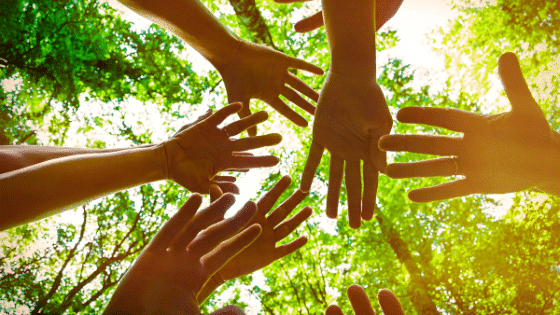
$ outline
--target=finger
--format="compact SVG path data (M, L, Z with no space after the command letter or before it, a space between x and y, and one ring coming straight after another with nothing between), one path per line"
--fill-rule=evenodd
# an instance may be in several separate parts
M312 31L324 25L324 23L322 11L319 11L319 12L307 18L303 19L295 24L294 29L299 33L304 33Z
M376 315L371 305L371 303L366 293L363 288L355 284L350 286L347 290L347 294L355 314L366 315Z
M237 135L251 127L263 122L267 120L269 116L266 112L262 111L251 115L247 116L224 127L223 129L227 130L227 133L231 136Z
M349 224L351 228L356 229L360 227L361 221L361 206L362 188L361 175L360 164L360 160L355 161L346 161L345 170L345 175L347 195L348 205Z
M231 141L232 145L232 150L237 152L250 150L263 147L276 145L282 141L282 135L275 133L271 134L260 136L253 136L236 140Z
M235 113L240 112L243 107L242 103L238 102L235 102L219 110L208 118L205 120L210 124L216 126L220 124L227 118Z
M314 106L290 88L284 86L282 89L281 94L282 95L299 107L311 114L314 115L315 111L315 106Z
M220 309L209 314L207 315L246 315L244 311L239 307L234 305L228 305Z
M288 176L284 176L262 197L261 197L257 203L257 210L259 214L264 215L270 211L278 199L289 186L291 182L291 178Z
M223 192L217 184L210 184L209 186L210 198L211 202L213 202L223 195Z
M305 207L295 215L289 219L285 221L279 225L273 230L274 236L274 241L277 242L283 239L293 232L300 224L312 215L312 210L309 206Z
M330 305L327 309L325 313L325 315L344 315L341 309L336 305Z
M237 156L253 156L255 155L249 152L233 152L232 155Z
M298 114L294 111L284 102L280 99L276 98L269 103L269 104L275 109L282 115L284 116L295 124L301 127L307 127L308 123L302 116Z
M400 303L398 299L390 290L386 289L381 289L378 294L378 300L384 314L391 315L404 315L404 312Z
M219 176L215 176L211 179L214 181L221 182L236 182L236 177L232 176L221 176L217 175Z
M173 249L179 249L184 250L191 241L196 237L199 232L205 229L209 226L223 219L223 217L226 212L235 202L235 197L231 194L226 193L219 198L208 207L198 212L194 217L189 225L181 231L181 233L172 241L170 248Z
M307 161L303 171L300 185L300 189L305 192L309 192L314 177L323 155L324 148L314 141L312 141L308 155Z
M307 71L311 73L313 73L317 75L323 75L324 73L323 69L310 63L300 59L293 57L285 55L285 56L290 62L290 63L289 67Z
M443 200L457 197L469 195L476 192L467 184L466 178L450 182L427 188L416 189L411 191L408 195L411 201L418 202L427 202L439 200Z
M362 219L366 221L370 221L373 217L374 212L376 204L376 197L378 185L378 173L377 169L369 159L364 162L364 176L363 174L364 182L364 187L362 205L362 210L361 215Z
M188 252L195 257L201 257L212 250L222 242L239 232L253 217L256 211L256 204L253 202L247 202L242 209L233 216L232 217L217 223L211 226L197 235L196 237L187 247Z
M250 104L250 100L248 99L243 102L243 106L242 110L238 113L238 116L241 118L248 117L253 114L252 113L249 106ZM249 136L256 136L257 134L257 127L255 126L251 126L253 127L249 127L247 130Z
M460 151L460 147L462 142L462 138L449 137L445 136L423 135L388 135L381 137L379 145L382 150L389 151L402 151L445 156L454 155L458 155Z
M287 199L274 210L267 218L270 225L274 227L284 220L293 210L308 194L298 189L298 190Z
M313 1L311 0L274 0L274 2L279 3L284 3L282 4L291 3L298 2L302 2Z
M287 79L286 78L286 83L304 95L317 102L319 98L319 93L310 87L302 80L296 76L290 73Z
M326 213L327 217L334 219L337 217L338 211L340 192L342 184L344 172L344 160L338 157L331 154L329 174L328 191L327 198Z
M149 245L149 249L155 251L165 251L170 246L172 241L191 220L202 203L202 195L194 193L174 216L165 223L161 229L155 236Z
M175 133L174 137L176 136L183 131L193 126L209 117L212 113L212 109L208 109L205 113L197 118L194 122L190 123L188 123L183 126Z
M287 244L282 245L276 248L275 251L275 260L277 260L289 255L304 246L307 242L308 241L306 237L300 237L295 240Z
M499 74L506 94L512 106L512 110L517 110L533 112L536 111L541 112L540 108L533 98L523 75L516 54L509 52L504 54L499 58L498 67Z
M214 251L207 255L202 263L205 269L210 276L217 272L219 270L232 258L242 251L258 238L262 230L261 226L257 224L254 224L249 227L229 240L220 245L218 250Z
M211 183L216 185L224 192L229 192L235 194L239 194L240 192L240 190L238 186L233 183L229 182L224 182L212 181Z
M279 163L279 158L275 156L257 156L253 157L233 157L228 163L226 167L229 170L238 170L255 168L270 167L275 165Z
M481 115L474 113L457 109L447 108L417 107L408 107L400 110L397 114L397 120L404 123L411 123L435 126L458 132L466 132L475 129L483 123L485 119Z
M379 149L379 143L380 137L375 137L373 141L371 141L370 146L370 158L369 160L371 161L378 172L385 173L387 164L386 152Z
M460 172L459 168L454 165L458 162L456 158L446 158L432 159L423 161L408 163L400 163L387 165L387 176L394 178L403 178L426 177L431 177L442 176L465 175Z
M376 2L376 7L375 5L376 12L375 21L376 27L376 31L380 29L384 24L394 16L402 4L403 0L381 0Z

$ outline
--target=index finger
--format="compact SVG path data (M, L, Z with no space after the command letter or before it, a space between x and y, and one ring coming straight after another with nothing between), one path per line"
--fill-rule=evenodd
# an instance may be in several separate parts
M211 124L216 126L220 124L228 117L238 112L243 108L243 104L239 102L235 102L219 110L215 113L213 114L204 121L206 121Z
M404 312L400 303L398 299L390 290L386 289L381 289L378 294L378 300L384 314L399 315L404 315Z
M325 24L324 23L322 11L319 11L319 12L311 16L301 20L294 25L294 29L299 33L304 33L312 31L321 27Z
M303 60L294 57L288 56L286 54L286 56L290 62L290 63L289 67L304 70L313 73L317 75L322 75L325 73L324 72L321 68Z
M314 177L317 169L321 161L324 149L323 147L314 141L312 141L304 170L302 174L302 177L300 185L300 189L304 192L309 192Z
M291 178L288 176L284 176L262 197L261 197L257 203L257 208L258 213L265 215L271 209L278 199L282 194L289 186L291 182Z
M347 290L347 294L355 314L364 315L376 315L371 305L371 303L366 293L362 287L355 284L350 286ZM391 312L386 314L392 314Z
M475 128L485 121L482 115L462 110L449 108L417 107L408 107L400 110L397 114L397 120L404 123L409 123L429 125L439 127L458 132L465 132Z

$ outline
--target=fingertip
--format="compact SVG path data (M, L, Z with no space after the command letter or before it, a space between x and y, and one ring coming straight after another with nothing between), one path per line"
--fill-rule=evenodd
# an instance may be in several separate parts
M428 202L423 196L423 195L420 190L416 189L418 190L413 190L408 193L408 196L411 201L418 203L423 203Z
M363 290L363 289L360 285L356 284L351 284L347 289L347 294L349 294L359 292L361 293Z
M302 209L302 213L303 211L306 217L307 218L311 216L313 212L312 208L309 206L307 206Z
M235 108L235 113L239 112L243 107L244 106L242 102L234 102L232 103L227 106L231 106L234 110Z
M397 113L396 117L399 122L407 123L412 122L413 117L417 115L424 109L420 107L406 107L401 109L397 112Z
M274 144L279 144L283 139L282 135L277 133L272 133L270 137Z
M359 218L353 218L349 220L349 226L353 229L359 229L361 225L361 217Z

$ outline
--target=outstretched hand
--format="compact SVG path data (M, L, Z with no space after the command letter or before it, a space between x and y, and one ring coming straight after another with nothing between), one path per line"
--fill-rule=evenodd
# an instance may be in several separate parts
M231 176L216 176L219 172L227 170L236 171L242 171L252 168L275 166L279 161L275 156L254 156L246 151L266 146L278 144L282 138L279 134L270 134L262 136L237 139L229 139L241 132L266 120L268 116L266 112L259 112L232 123L222 128L217 128L227 117L241 110L243 104L235 103L221 109L213 114L207 113L199 119L198 123L188 125L171 139L164 143L167 159L168 178L173 180L192 192L209 194L209 184L217 184L223 191L238 193L239 189L232 183L236 179Z
M376 315L371 305L371 303L366 293L361 286L354 284L347 289L347 294L353 309L355 315ZM378 292L378 300L384 314L389 315L405 315L398 299L390 290L383 289ZM325 315L343 315L342 310L336 305L332 305L327 308Z
M243 231L239 232L251 219L256 211L256 204L248 202L237 214L230 218L216 223L232 205L235 199L231 194L224 195L207 208L197 212L203 199L200 195L194 194L171 219L167 222L137 259L118 286L104 314L199 314L197 295L210 278L232 258L258 238L262 228L255 223ZM212 314L242 314L237 307L227 307Z
M375 17L376 21L376 31L380 29L385 23L395 15L404 0L377 0L376 3ZM300 33L310 32L323 26L324 25L323 14L321 10L315 14L309 17L305 18L298 22L294 26L295 30ZM280 3L307 2L312 0L274 0L275 2Z
M495 115L483 115L454 109L410 107L399 110L397 118L401 122L431 125L465 133L462 138L442 136L414 135L389 135L382 138L379 143L381 149L389 151L404 151L449 156L441 158L412 163L400 163L387 166L387 175L393 178L446 176L462 175L464 178L432 187L414 190L409 193L409 198L416 202L428 202L479 193L489 194L514 192L537 186L544 186L554 177L550 173L553 164L545 161L557 160L560 144L556 134L552 131L539 106L533 98L521 71L517 58L514 53L506 53L500 57L498 70L507 96L512 106L512 111Z
M285 176L268 192L257 202L257 211L255 215L248 224L259 224L262 228L262 232L258 239L219 270L218 275L225 281L237 278L251 273L267 266L273 262L282 258L294 252L306 244L307 238L303 236L289 243L277 247L276 243L281 241L290 234L304 221L313 213L310 207L305 207L286 221L287 216L295 209L295 207L308 195L298 190L275 209L267 216L271 209L283 192L287 189L291 182L290 177Z
M281 95L312 115L315 111L315 106L301 96L301 93L314 101L318 101L318 93L296 76L288 71L289 68L300 69L319 75L324 73L322 69L302 60L288 56L280 52L265 46L242 41L227 63L215 65L222 77L227 91L229 102L239 102L243 103L243 109L238 112L240 118L248 117L251 113L249 104L251 99L259 99L267 103L298 126L307 127L307 121L293 110L283 101L278 97ZM250 136L256 136L256 127L252 126L247 130Z
M331 153L327 207L326 213L329 218L337 218L339 198L343 176L345 172L348 204L349 226L355 229L360 227L361 219L371 220L375 207L378 182L378 171L384 172L386 164L386 154L378 148L377 143L380 137L390 132L392 125L392 120L383 94L375 79L352 78L329 72L322 91L313 128L313 138L305 168L302 175L301 190L309 191L316 171L321 160L325 148ZM363 161L363 195L362 192L362 182L361 161Z

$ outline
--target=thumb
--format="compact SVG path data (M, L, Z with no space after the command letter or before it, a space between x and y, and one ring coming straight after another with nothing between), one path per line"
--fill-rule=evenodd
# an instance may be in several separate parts
M498 70L504 89L512 107L512 112L519 111L528 112L533 114L538 113L542 114L541 109L532 96L521 70L517 56L511 52L507 52L500 57L498 63Z
M238 113L238 115L241 119L250 116L252 113L249 106L250 104L250 99L246 99L242 101L243 107ZM249 128L247 130L249 136L256 136L257 134L257 126L253 126Z

